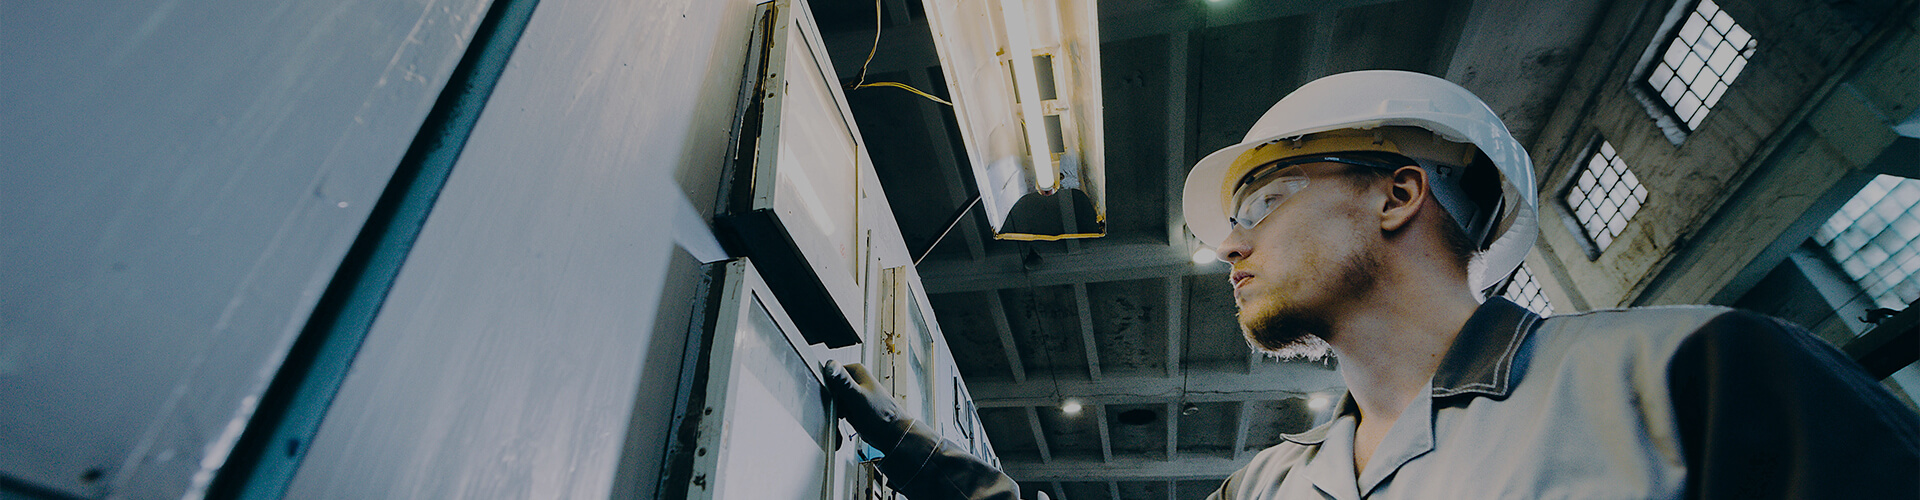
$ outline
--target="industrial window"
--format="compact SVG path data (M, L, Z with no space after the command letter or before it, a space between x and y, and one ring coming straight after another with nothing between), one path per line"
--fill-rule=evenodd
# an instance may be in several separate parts
M1900 309L1920 296L1920 283L1916 283L1916 271L1920 271L1920 245L1915 244L1920 235L1920 180L1884 175L1879 175L1851 199L1819 229L1815 241L1825 247L1840 266L1880 307Z
M1620 158L1609 142L1601 141L1564 199L1594 246L1594 256L1606 249L1622 232L1628 222L1647 200L1648 192Z
M1553 312L1552 305L1544 294L1536 278L1526 265L1522 264L1517 270L1516 274L1501 294L1505 298L1525 307L1542 316L1550 316Z
M1688 130L1695 130L1711 108L1718 103L1731 83L1738 77L1757 47L1757 41L1711 0L1701 0L1674 33L1658 62L1649 72L1647 82Z

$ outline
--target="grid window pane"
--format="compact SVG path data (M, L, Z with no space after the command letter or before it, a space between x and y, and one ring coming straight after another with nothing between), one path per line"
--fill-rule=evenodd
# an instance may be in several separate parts
M1574 188L1568 190L1564 201L1572 211L1588 237L1602 251L1624 231L1630 221L1647 201L1647 191L1634 174L1617 155L1610 143L1603 140L1582 171L1575 176L1578 180ZM1916 227L1920 227L1920 220L1916 220Z
M1516 275L1500 295L1505 298L1525 307L1542 316L1549 316L1553 314L1553 308L1530 269L1523 263L1518 269Z
M1757 41L1711 0L1700 0L1696 8L1673 34L1660 61L1649 74L1647 82L1689 130L1697 129L1710 109L1718 104L1727 87L1738 77L1757 47Z
M1900 309L1920 297L1920 278L1915 275L1920 269L1920 181L1881 174L1853 197L1816 232L1815 241L1825 247L1846 274L1857 283L1881 307Z

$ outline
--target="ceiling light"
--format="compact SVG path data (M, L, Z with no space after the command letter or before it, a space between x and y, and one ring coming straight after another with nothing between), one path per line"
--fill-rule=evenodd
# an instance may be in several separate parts
M1188 416L1193 415L1198 413L1201 409L1195 404L1190 402L1184 404L1181 411L1181 415Z
M1041 194L1053 194L1059 187L1059 177L1050 151L1051 147L1044 122L1035 64L1027 64L1022 55L1030 57L1035 53L1032 40L1033 31L1027 23L1026 3L1022 0L1000 0L1001 10L1016 95L1026 139L1034 185Z
M1331 398L1321 394L1314 394L1308 399L1307 404L1308 408L1314 411L1324 411L1331 405Z
M1197 265L1204 265L1219 261L1217 254L1214 250L1203 246L1196 250L1192 255L1192 261Z
M1082 409L1082 403L1077 399L1068 398L1061 404L1061 409L1067 416L1075 416L1079 414Z
M1096 0L926 0L926 11L967 157L980 194L980 202L997 239L1038 240L1096 237L1105 235L1104 150ZM1048 224L1066 219L1072 213L1070 224Z

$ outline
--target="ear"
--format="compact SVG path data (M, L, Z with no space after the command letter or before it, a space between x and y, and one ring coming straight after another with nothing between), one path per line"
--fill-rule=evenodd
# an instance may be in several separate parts
M1380 213L1382 229L1389 232L1400 231L1414 220L1429 198L1428 184L1429 180L1428 173L1418 166L1404 166L1392 172L1388 180L1386 194Z

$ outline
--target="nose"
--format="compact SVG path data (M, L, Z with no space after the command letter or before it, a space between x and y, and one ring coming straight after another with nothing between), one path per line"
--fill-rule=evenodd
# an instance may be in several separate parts
M1218 259L1230 263L1235 263L1246 258L1252 250L1251 245L1247 238L1249 232L1235 227L1217 249Z

